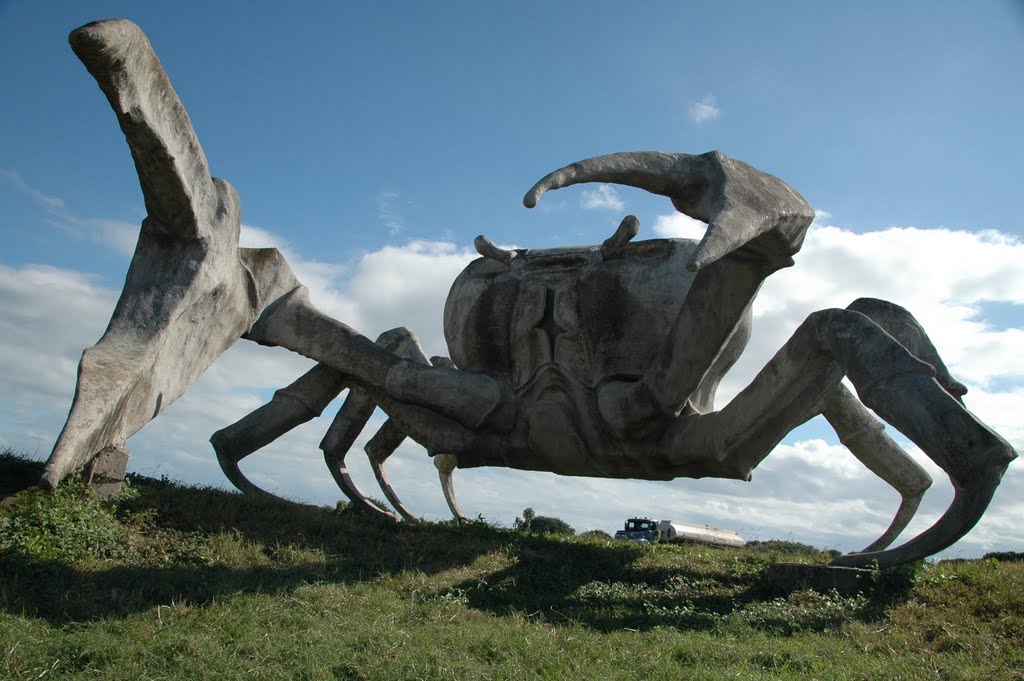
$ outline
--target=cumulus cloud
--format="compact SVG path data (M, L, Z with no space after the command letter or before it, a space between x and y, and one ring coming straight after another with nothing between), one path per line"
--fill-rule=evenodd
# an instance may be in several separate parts
M1024 323L1013 313L993 322L988 304L1024 305L1024 243L1001 233L892 228L859 234L826 224L812 228L794 267L771 276L755 304L755 334L747 351L720 389L721 404L746 384L812 310L845 305L862 294L892 300L908 307L927 328L953 373L970 387L967 406L1019 448L1024 448L1024 428L1018 421L1024 406ZM658 482L564 478L548 474L494 469L458 471L456 484L464 511L508 523L527 506L565 519L579 529L614 529L626 516L640 514L707 523L736 529L749 538L785 537L846 550L860 549L883 531L898 506L899 497L840 446L827 426L812 423L791 436L756 469L752 483L713 479ZM84 273L27 265L0 268L0 443L45 457L70 405L79 353L100 335L118 294ZM429 354L445 354L440 317L450 281L475 254L470 247L442 241L415 241L371 251L341 265L308 259L270 230L244 226L245 244L282 248L319 307L370 336L400 324L415 329ZM311 362L285 350L238 342L187 393L129 442L134 469L200 483L224 484L207 441L209 434L247 414L308 368ZM340 496L324 468L318 446L337 406L241 463L253 480L289 496L330 504ZM985 518L951 553L974 556L991 549L1023 550L1024 465L1012 464ZM407 441L388 463L393 485L411 508L433 519L447 515L434 470L421 448ZM937 479L910 531L923 530L949 503L952 491L937 467L909 444L908 449ZM378 414L356 444L349 459L357 484L379 497L360 448L382 420ZM656 234L699 239L704 224L674 214L654 221Z
M595 187L584 189L582 193L581 203L581 207L587 210L601 210L622 211L624 208L624 203L615 188L608 184L600 184Z
M652 229L657 236L667 238L678 238L700 240L703 236L708 224L680 213L657 216L653 224Z
M690 114L692 119L695 124L700 125L716 119L720 115L721 111L717 104L716 98L712 95L708 94L700 100L692 104L690 108Z

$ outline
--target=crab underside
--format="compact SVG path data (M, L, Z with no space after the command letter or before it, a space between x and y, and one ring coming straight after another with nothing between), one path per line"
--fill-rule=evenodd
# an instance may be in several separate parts
M296 351L318 363L257 410L210 438L226 476L244 493L269 494L242 475L240 460L319 414L346 388L349 392L320 445L330 472L349 499L370 511L397 518L361 495L349 476L345 457L378 406L388 418L364 448L385 496L406 521L416 521L389 484L383 464L407 437L424 446L437 467L445 498L456 518L462 518L451 483L454 469L488 465L548 471L568 475L654 479L715 476L744 479L794 427L821 413L855 456L903 497L889 528L863 551L836 558L837 565L898 564L934 554L962 538L980 519L1015 451L962 405L965 388L952 378L924 330L906 309L873 298L810 315L748 387L716 411L714 392L749 340L751 303L766 276L792 263L814 214L807 202L782 181L715 151L699 156L650 152L613 154L573 163L540 179L523 200L531 208L545 191L585 182L617 182L669 197L677 210L709 224L704 239L633 241L639 222L631 216L599 247L505 251L481 235L475 243L481 255L455 281L445 308L445 332L451 358L426 356L414 334L404 327L384 333L374 342L317 310L277 250L239 248L239 200L229 183L212 177L190 121L143 32L128 20L111 20L86 25L71 33L71 46L104 91L127 137L148 210L121 297L101 340L83 353L74 403L44 473L43 484L52 487L110 447L119 447L189 387L221 353L240 338ZM932 479L887 433L880 418L905 435L950 476L956 494L951 506L932 527L895 549L886 548L906 529Z

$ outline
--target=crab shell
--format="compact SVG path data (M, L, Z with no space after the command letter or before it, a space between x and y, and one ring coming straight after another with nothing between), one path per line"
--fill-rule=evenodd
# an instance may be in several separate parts
M459 368L502 378L511 386L520 403L520 441L501 453L491 451L459 455L459 466L499 465L577 475L671 479L681 472L669 470L640 443L618 443L602 422L595 396L608 381L635 381L657 363L696 275L685 267L697 248L696 240L658 239L627 243L612 252L601 246L505 251L505 258L485 257L472 261L454 281L445 305L444 329L450 355ZM694 411L710 411L718 380L737 359L749 337L749 312L735 341L729 344L687 406Z

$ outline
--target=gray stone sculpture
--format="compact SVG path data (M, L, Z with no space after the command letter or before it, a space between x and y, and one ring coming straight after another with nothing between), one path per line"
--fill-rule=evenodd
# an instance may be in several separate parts
M741 354L751 334L751 302L766 276L792 263L814 214L807 202L784 182L722 154L621 153L580 161L547 175L528 192L523 203L531 208L546 191L584 182L622 183L668 197L676 209L709 225L703 240L634 240L639 222L630 215L600 247L503 251L482 235L475 243L481 255L453 283L443 323L452 360L426 357L413 333L401 327L373 341L317 310L276 249L239 249L239 200L228 182L212 178L189 119L142 31L127 20L92 23L71 33L70 42L113 106L136 164L148 211L121 298L101 340L83 353L74 403L44 473L43 484L51 488L105 450L123 450L125 441L180 395L223 351L240 338L297 352L319 363L255 412L211 437L226 475L244 492L268 494L243 477L237 462L295 426L320 414L346 387L350 391L321 444L331 473L354 502L383 514L354 488L345 466L345 455L378 405L389 418L365 448L383 490L404 517L414 520L387 482L382 464L407 436L424 446L437 464L446 498L458 518L451 477L455 467L501 466L571 475L660 480L710 476L745 479L791 429L821 413L855 456L903 496L890 528L864 551L839 557L837 565L896 564L928 556L956 542L979 521L1015 451L963 406L964 386L953 380L924 331L904 308L869 298L811 315L745 390L718 411L713 402L717 384ZM907 525L932 480L888 434L866 406L914 442L951 477L957 496L933 527L896 549L886 549ZM855 386L859 400L840 383L844 376Z

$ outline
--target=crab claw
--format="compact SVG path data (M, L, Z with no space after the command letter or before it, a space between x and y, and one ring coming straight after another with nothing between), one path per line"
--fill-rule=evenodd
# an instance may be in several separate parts
M800 249L804 233L814 217L813 210L798 193L781 180L716 151L699 155L675 154L659 152L626 152L590 158L553 171L536 183L524 197L524 205L531 209L546 191L585 182L607 182L636 187L657 194L669 197L677 210L695 219L708 223L708 229L687 266L692 271L698 271L732 252L745 248L753 253L775 259L787 259Z
M239 249L240 209L237 195L229 183L211 177L204 154L185 111L142 30L127 20L110 20L86 25L70 33L71 47L92 74L114 110L135 162L147 211L121 296L102 338L82 355L75 396L65 425L48 460L41 483L50 489L108 446L119 446L183 393L215 359L251 328L265 306L299 284L276 249Z

